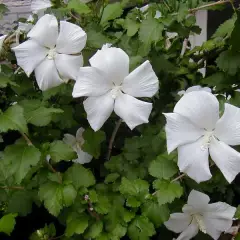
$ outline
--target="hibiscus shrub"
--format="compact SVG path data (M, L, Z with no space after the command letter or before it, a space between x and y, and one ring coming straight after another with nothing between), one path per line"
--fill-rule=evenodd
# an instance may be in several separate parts
M212 3L202 0L173 0L157 1L129 0L116 1L100 0L95 1L65 0L32 0L33 15L26 19L20 19L18 25L7 35L0 37L0 53L1 65L0 78L1 98L0 129L1 133L0 190L1 213L0 220L0 239L47 240L59 239L66 240L84 239L109 240L127 239L134 240L163 239L167 240L214 239L239 239L239 199L238 175L240 169L240 111L238 107L240 100L239 86L240 62L240 13L231 0ZM190 35L200 34L201 30L196 24L196 13L201 9L221 10L227 6L233 8L233 16L221 25L209 40L196 47L191 46ZM7 11L7 7L0 3L0 14Z

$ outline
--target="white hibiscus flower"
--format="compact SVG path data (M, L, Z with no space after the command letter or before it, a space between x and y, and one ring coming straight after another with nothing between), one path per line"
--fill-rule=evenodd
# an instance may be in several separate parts
M36 14L45 10L48 8L52 7L53 5L50 0L32 0L31 7L31 11Z
M232 225L233 217L236 211L236 208L231 206L224 202L220 202L209 204L210 198L205 194L194 190L193 189L189 195L187 204L182 207L183 213L175 213L170 215L170 219L164 223L167 228L172 231L176 233L181 233L177 239L178 240L187 240L191 239L196 236L199 230L211 236L215 240L216 240L220 237L221 233L229 229Z
M195 85L197 86L192 86L187 89L186 91L184 90L179 91L178 94L179 95L181 96L190 92L197 91L204 91L212 93L210 92L212 91L211 88L207 87L202 87L199 85Z
M129 57L122 49L113 47L111 48L104 47L100 50L89 60L92 67L85 67L80 69L78 77L73 90L73 98L85 96L89 97L84 102L84 107L87 114L87 118L92 128L96 131L100 129L104 123L110 116L113 110L120 118L124 120L129 127L131 129L143 123L147 123L152 109L152 104L147 102L141 101L134 97L152 97L158 90L159 83L157 77L154 72L149 61L145 61L144 63L129 74Z
M77 130L76 137L70 134L64 134L64 136L63 141L67 144L72 147L75 152L77 153L78 157L77 159L73 160L73 162L81 164L90 163L93 157L89 154L85 152L81 149L82 145L84 144L83 133L85 131L84 128L80 128Z
M50 88L55 87L70 79L76 79L79 68L83 65L83 58L80 52L85 46L87 37L85 32L77 25L64 21L60 21L60 31L58 34L58 23L56 17L52 15L47 14L40 18L36 24L28 34L29 40L12 49L15 51L18 64L22 68L28 76L34 71L39 88L44 91Z
M209 180L212 176L210 172L208 159L209 155L221 171L229 183L231 183L240 171L240 154L228 145L236 146L240 144L240 109L232 105L225 103L225 112L219 120L219 103L216 97L211 93L204 91L195 91L184 95L175 106L173 113L166 113L164 114L167 120L166 128L167 144L168 152L171 153L174 149L178 148L178 164L180 171L185 173L197 182Z

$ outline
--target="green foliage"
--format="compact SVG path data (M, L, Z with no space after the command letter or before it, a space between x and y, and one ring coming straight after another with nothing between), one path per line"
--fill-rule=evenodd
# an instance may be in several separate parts
M104 26L108 21L113 20L121 16L121 15L123 11L121 4L119 2L115 2L117 3L110 4L105 7L103 11L100 24Z
M76 154L72 148L68 145L63 142L63 141L58 140L53 142L52 142L49 147L49 153L53 161L58 162L62 160L66 160L67 161L76 158Z
M154 177L162 179L168 179L177 173L178 169L176 165L177 164L173 162L171 158L169 161L168 156L164 155L159 155L156 160L152 161L149 167L149 174L153 176Z
M86 129L83 134L83 137L85 141L82 147L83 150L96 158L99 158L101 150L101 143L106 139L105 134L103 131L99 131L95 132L91 129Z
M3 232L7 234L8 235L10 235L13 230L16 223L15 219L17 215L18 214L9 213L11 214L8 214L4 216L0 219L0 232Z
M26 133L28 132L26 119L25 119L24 115L23 108L18 105L16 105L9 107L3 114L1 111L0 116L0 131L2 132L6 132L9 130L18 130L22 132L22 133Z
M91 10L85 3L80 2L77 0L70 0L67 6L67 7L69 10L73 10L77 12L79 14L87 14L92 11Z
M7 146L4 152L4 160L8 165L11 169L10 174L12 174L14 177L17 184L20 184L30 170L31 170L32 166L36 166L40 160L41 154L39 150L33 146L28 146L24 144L17 144L13 145Z

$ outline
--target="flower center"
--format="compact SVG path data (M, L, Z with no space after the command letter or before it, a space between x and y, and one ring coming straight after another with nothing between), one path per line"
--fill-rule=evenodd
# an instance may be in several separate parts
M49 50L48 53L47 58L50 60L54 59L56 55L57 51L56 53L56 48L53 48Z
M203 151L209 148L210 143L213 137L213 131L206 131L204 137L203 136L203 141L201 146L201 150L203 150Z
M111 91L111 95L113 99L116 99L121 91L122 86L113 86L112 90Z
M203 231L201 232L206 233L206 228L205 224L203 220L203 216L199 214L195 214L194 213L193 218L197 223L200 231Z

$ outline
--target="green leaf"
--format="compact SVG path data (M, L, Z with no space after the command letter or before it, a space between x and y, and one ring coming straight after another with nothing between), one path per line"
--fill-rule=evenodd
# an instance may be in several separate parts
M32 208L32 192L24 190L20 190L14 192L9 199L8 205L7 208L7 212L13 212L17 213L21 216L25 216L31 212Z
M154 224L157 228L160 227L161 224L168 220L170 215L169 210L167 206L168 205L161 205L153 201L148 201L150 202L146 202L141 208L142 212L142 215L147 217L151 220L150 221L154 223Z
M170 179L178 170L176 163L172 162L174 161L169 159L164 155L159 155L156 160L155 160L150 163L149 170L149 174L154 177L162 179Z
M213 35L212 38L222 37L223 38L227 36L230 36L231 35L234 28L234 26L236 19L235 14L232 18L227 20L218 27L216 31Z
M74 202L75 199L77 195L77 191L75 189L72 185L67 185L63 187L62 193L63 201L64 205L68 207L69 206L71 206Z
M68 161L76 158L76 154L74 150L68 145L63 142L63 141L58 140L56 141L55 141L50 144L49 153L53 161L58 162L62 160Z
M128 207L132 207L135 208L140 206L141 204L141 202L139 201L134 197L131 196L127 198L126 204Z
M27 121L27 122L39 127L43 126L47 126L51 121L53 116L58 113L63 113L63 110L55 108L47 108L42 105L45 104L40 101L35 99L36 100L24 100L19 103L24 109L24 114Z
M107 183L111 183L116 181L120 176L118 173L112 173L108 175L107 175L104 182Z
M71 214L67 219L67 226L65 231L65 235L68 237L70 237L74 235L75 234L80 234L84 233L84 232L88 226L88 217L84 214L80 215L76 214Z
M123 177L122 180L121 184L119 188L119 190L122 194L126 195L135 196L145 196L149 191L149 185L147 181L139 179L137 179L133 181L128 180L127 178Z
M7 87L8 83L10 85L16 86L18 85L13 82L12 81L9 76L5 75L4 73L0 73L0 88L4 88Z
M239 204L235 213L234 218L240 219L240 206Z
M91 9L86 5L88 4L83 3L78 0L70 0L67 6L68 9L73 10L79 14L87 14L91 12Z
M52 215L57 216L60 212L63 207L68 207L72 205L77 195L76 191L72 185L65 185L59 184L55 182L49 182L47 183L42 185L39 190L39 197L41 201L43 201L45 206Z
M18 130L22 132L23 133L27 133L28 131L27 127L27 123L25 119L24 114L23 108L18 105L14 105L14 106L9 107L6 112L2 113L0 113L0 132L6 132L9 130Z
M85 130L83 134L84 143L82 147L82 150L88 153L94 157L95 158L99 158L101 151L101 144L106 138L105 134L103 131L99 131L95 132L91 129L89 128Z
M158 22L157 19L153 18L149 18L142 21L139 32L139 40L145 44L141 47L145 50L142 50L147 54L151 47L151 44L156 42L162 39L162 34L164 27L164 25L163 24Z
M123 10L121 5L118 1L117 3L109 4L104 8L100 24L103 25L105 25L108 21L113 20L121 16L123 12Z
M239 33L240 29L240 15L238 12L237 14L237 20L235 21L234 28L232 32L230 40L230 44L232 45L232 49L231 49L233 52L238 51L240 50L239 41L240 41L240 37ZM231 29L230 30L231 32Z
M9 214L8 214L4 216L0 219L0 232L3 232L10 236L10 235L13 230L16 223L15 219L17 216L17 214L11 213Z
M62 187L60 184L53 182L48 182L48 183L41 185L39 191L39 197L41 201L44 201L44 205L52 215L57 216L60 212L63 207L63 200L62 191Z
M158 200L159 205L162 205L166 203L171 203L175 198L179 198L182 196L183 192L183 188L177 183L173 183L165 181L156 180L155 182L154 180L154 188L157 190L155 194Z
M95 179L91 171L85 168L79 164L73 164L64 174L63 178L65 183L72 183L76 189L79 189L81 187L89 187L95 184Z
M134 36L138 31L140 27L140 23L135 20L128 18L125 19L124 28L127 29L127 35L130 37Z
M234 75L236 74L240 67L240 53L236 52L233 52L229 50L222 52L216 60L217 66L222 70L226 72L230 75Z
M129 236L131 240L148 240L149 238L150 237L154 235L155 233L154 225L149 221L149 219L143 216L137 216L129 226L128 231L128 236Z
M5 148L4 155L4 161L6 161L9 165L11 171L15 178L17 184L20 184L21 182L30 170L31 170L32 166L36 166L40 160L41 154L39 150L33 146L29 146L21 144L14 144L16 145L11 145Z
M103 223L100 221L98 221L92 224L91 225L85 235L85 238L89 239L90 238L95 238L99 236L103 229Z

